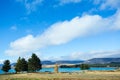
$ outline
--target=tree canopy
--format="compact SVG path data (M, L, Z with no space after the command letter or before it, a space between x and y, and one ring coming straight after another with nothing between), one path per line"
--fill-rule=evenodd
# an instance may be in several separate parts
M21 71L28 71L28 65L27 61L23 58L21 60L22 67L21 65Z
M2 70L6 72L8 72L11 68L10 61L9 60L5 60L4 63L3 67L2 65Z
M23 58L21 58L19 57L15 66L15 68L16 72L27 71L28 71L28 66L27 61Z
M30 72L34 72L40 70L42 67L41 61L40 60L38 56L37 58L37 56L34 52L31 57L31 58L28 59L28 71Z

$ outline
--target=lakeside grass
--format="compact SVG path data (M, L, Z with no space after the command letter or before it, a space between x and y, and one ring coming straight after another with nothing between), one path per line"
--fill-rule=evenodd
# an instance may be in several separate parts
M28 73L18 74L14 74L0 75L0 80L120 80L120 72L118 71L113 72L111 71L88 71L84 73Z

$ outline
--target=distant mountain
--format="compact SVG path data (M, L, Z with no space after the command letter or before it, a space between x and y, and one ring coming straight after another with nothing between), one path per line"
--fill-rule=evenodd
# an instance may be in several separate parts
M14 67L16 63L11 63L11 67L13 68ZM0 70L2 68L3 64L0 64Z
M85 61L79 60L58 60L60 61L56 61L56 63L61 64L78 64L83 62Z
M11 63L11 66L15 66L17 64L15 63Z
M84 62L80 60L60 60L56 61L44 60L46 61L41 61L42 65L53 65L57 63L58 64L78 64ZM11 66L14 67L16 63L11 63ZM0 64L0 69L3 65L4 64Z
M2 68L3 64L0 64L0 70Z
M52 65L57 63L58 64L78 64L84 62L80 60L59 60L57 61L42 61L42 64L45 65Z
M42 65L52 65L56 63L52 61L41 61Z
M100 64L113 63L115 64L120 63L120 58L92 58L94 59L85 60L87 61L79 60L63 60L53 61L49 60L41 61L42 65L53 65L57 63L58 64L79 64L83 63L92 64ZM17 63L12 63L11 66L14 67L14 65ZM0 64L0 69L3 65L4 64Z
M3 64L0 64L0 66L3 66Z
M104 64L114 62L120 62L120 58L95 58L88 60L83 63L94 64Z

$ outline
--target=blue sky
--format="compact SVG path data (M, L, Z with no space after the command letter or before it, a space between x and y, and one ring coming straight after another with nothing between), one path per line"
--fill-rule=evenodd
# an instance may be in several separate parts
M0 3L0 45L1 43L0 50L0 62L2 62L6 59L12 60L11 61L11 62L15 62L17 60L19 56L27 58L30 57L32 53L36 53L40 58L42 60L85 60L93 58L106 57L120 57L120 25L120 0L1 0Z

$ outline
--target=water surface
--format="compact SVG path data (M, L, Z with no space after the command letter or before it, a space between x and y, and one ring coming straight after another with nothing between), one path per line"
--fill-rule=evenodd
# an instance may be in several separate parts
M59 72L76 72L82 70L79 68L59 68ZM108 71L109 70L115 70L115 68L111 67L92 67L88 70L95 70L100 71L104 70ZM54 72L54 68L43 68L38 72ZM10 69L9 72L10 73L15 73L15 70L14 69ZM0 74L4 74L5 72L1 70L0 69Z

